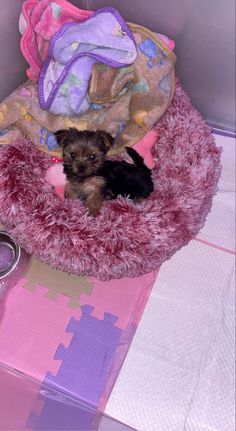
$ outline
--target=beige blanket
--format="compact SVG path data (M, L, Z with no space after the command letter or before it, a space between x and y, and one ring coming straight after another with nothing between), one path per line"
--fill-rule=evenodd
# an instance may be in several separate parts
M8 129L8 133L0 140L1 144L7 143L20 134L26 135L40 149L53 155L60 156L62 151L58 148L53 132L63 128L75 127L80 130L88 129L93 130L101 129L111 133L115 139L115 148L109 155L114 155L122 152L124 146L133 146L159 120L169 106L174 93L174 67L176 58L173 53L156 34L140 26L133 24L129 24L136 42L138 55L132 66L115 69L99 64L94 65L89 91L91 107L83 116L71 117L57 116L41 109L38 102L37 84L28 81L17 89L0 104L0 130Z

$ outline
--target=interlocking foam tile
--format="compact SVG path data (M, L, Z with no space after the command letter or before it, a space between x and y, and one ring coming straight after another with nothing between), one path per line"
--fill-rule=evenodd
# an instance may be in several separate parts
M79 299L82 292L87 295L91 293L93 286L87 277L85 277L69 274L59 270L52 268L48 265L44 264L40 262L36 259L32 258L28 269L25 276L26 280L24 287L30 290L35 291L37 285L42 285L48 289L46 297L56 301L59 293L71 298L67 305L73 308L79 307L80 304Z
M89 298L89 304L95 307L91 314L99 319L103 319L103 314L106 310L117 316L117 321L116 326L122 329L127 328L132 321L132 325L137 325L139 321L156 278L158 271L154 271L141 277L116 279L104 282L93 278L90 278L94 287ZM82 292L80 300L81 305L88 303L88 298Z
M0 431L15 430L25 430L25 423L31 410L35 406L35 402L39 389L40 391L40 383L26 380L23 375L17 375L4 368L0 367Z
M115 326L118 317L108 313L105 313L102 321L91 315L93 307L85 304L82 308L82 315L80 320L70 319L66 331L74 334L67 348L62 344L59 345L54 358L62 361L57 373L54 377L49 371L43 381L44 387L56 388L96 408L107 382L113 359L113 355L117 348L123 331ZM50 400L50 392L45 399L45 396L40 397L44 402L41 413L37 415L33 410L30 415L27 422L27 426L35 430L54 429L67 430L80 429L91 431L97 429L99 422L99 415L78 405L63 403L58 403L58 397Z
M82 308L82 315L79 321L72 318L67 327L66 331L74 334L67 349L63 344L59 345L55 355L55 359L61 359L62 363L55 377L50 372L46 374L44 385L48 384L51 386L55 386L76 397L94 406L97 406L107 381L113 358L114 353L117 348L123 330L116 327L115 324L117 317L111 314L105 313L102 321L90 315L94 307L85 304Z
M81 403L76 403L70 399L70 400L57 394L51 394L49 390L47 390L47 394L48 398L43 397L44 402L41 413L37 414L31 413L25 426L19 428L23 431L25 427L33 430L46 431L52 430L61 431L76 431L80 430L87 431L135 431L134 429L96 411Z
M38 380L40 384L44 383L53 384L72 395L100 408L104 408L128 350L156 276L156 271L138 278L130 279L112 280L108 282L102 282L94 279L90 280L75 276L71 276L51 268L32 259L26 277L21 279L19 283L10 290L8 295L0 332L0 362ZM31 408L32 414L28 413L29 424L34 425L34 429L40 429L52 412L59 418L58 407L53 402L37 400L36 404ZM93 419L82 412L81 420L85 429ZM71 415L71 426L73 421L79 413L74 411ZM68 331L72 330L73 335L66 333L67 324ZM82 313L78 303L82 304ZM51 420L49 427L54 426ZM68 296L70 300L68 305Z
M119 328L123 329L119 345L114 353L111 371L105 388L99 402L100 411L104 409L107 401L123 363L128 350L131 343L139 321L141 317L157 275L158 271L154 271L141 277L131 279L126 278L104 282L93 279L94 287L89 299L89 303L95 307L91 314L99 319L103 319L103 308L105 304L108 311L118 317L116 324ZM81 298L81 304L86 303L86 298L82 293Z
M47 389L47 396L42 396L38 397L42 404L42 411L39 413L31 412L26 423L26 428L29 429L42 431L45 430L64 430L71 431L75 430L92 431L96 431L98 428L100 420L100 414L95 410L89 409L86 405L77 403L70 399L66 399L66 397L52 392L51 390Z
M65 329L71 318L80 319L81 315L81 308L71 308L67 306L68 299L61 290L55 301L51 301L46 294L49 289L38 284L33 291L25 288L25 279L21 279L19 283L10 292L7 300L5 314L2 322L0 336L0 360L10 366L37 379L42 382L48 370L55 375L61 363L54 360L54 356L59 344L69 345L72 336L65 333ZM116 379L125 356L128 350L138 323L155 279L156 273L154 272L136 279L115 280L110 282L102 282L92 279L93 288L89 297L83 290L80 300L82 304L90 303L94 307L90 308L91 315L87 315L87 320L93 326L96 322L104 332L103 337L112 332L112 341L109 341L109 350L105 342L102 342L103 350L99 344L95 346L95 340L92 345L99 351L91 354L91 361L96 353L98 370L96 372L101 373L102 366L107 370L106 379L101 383L102 391L94 386L95 393L92 401L100 399L99 408L104 406ZM103 315L107 312L104 316L113 315L118 317L115 325L110 324ZM100 353L106 349L104 364L99 363L98 358L102 359ZM119 334L119 341L115 342L115 334ZM93 335L96 336L96 331L92 330ZM50 270L47 266L45 270ZM59 351L63 351L62 346ZM72 392L74 392L72 383ZM73 384L73 376L71 378Z
M67 346L72 336L64 332L71 317L80 318L81 313L80 309L72 309L67 306L68 298L62 295L58 296L57 301L52 301L45 297L46 289L39 285L34 293L22 287L24 283L24 279L20 279L22 280L13 288L10 291L7 299L5 313L1 324L0 339L0 362L4 363L8 366L12 367L37 379L41 382L49 368L53 372L57 371L58 364L53 358L60 341Z
M30 414L26 424L16 429L22 429L29 428L33 430L46 431L52 430L61 431L76 431L80 430L87 431L135 431L134 429L127 426L91 408L85 403L81 403L59 393L54 391L50 388L43 387L35 403L35 407L37 407L37 414L33 412ZM38 410L40 406L42 410Z

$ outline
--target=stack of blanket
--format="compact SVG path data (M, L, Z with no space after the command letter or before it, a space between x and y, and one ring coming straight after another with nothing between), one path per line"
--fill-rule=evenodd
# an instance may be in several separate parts
M5 139L1 139L1 143L7 143L19 134L24 134L43 151L60 156L60 152L54 134L57 129L75 127L80 130L87 129L91 130L102 129L112 134L115 139L115 146L110 155L117 154L122 151L124 146L132 146L149 131L164 113L169 106L174 93L174 67L176 58L173 52L174 43L164 36L156 34L138 25L126 23L118 11L112 8L103 8L94 13L90 11L84 11L73 6L65 0L26 0L23 4L20 20L21 42L21 50L30 66L26 73L30 79L4 100L0 106L0 129L6 131Z

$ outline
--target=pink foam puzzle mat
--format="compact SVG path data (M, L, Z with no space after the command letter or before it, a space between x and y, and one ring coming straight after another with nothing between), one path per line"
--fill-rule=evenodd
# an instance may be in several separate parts
M32 258L25 270L16 283L10 286L4 296L0 296L2 315L0 326L0 372L0 385L8 390L0 392L0 409L1 413L0 430L12 429L23 430L29 429L34 430L62 429L69 430L94 430L105 429L101 423L111 423L107 429L113 430L112 422L98 413L103 411L127 353L156 277L157 271L132 279L126 278L105 282L90 278L71 275L54 269ZM115 424L117 430L131 429L123 425Z

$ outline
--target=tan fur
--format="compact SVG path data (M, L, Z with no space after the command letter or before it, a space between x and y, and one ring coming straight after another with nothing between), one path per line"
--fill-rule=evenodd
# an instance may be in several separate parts
M98 131L94 132L86 130L82 132L73 128L68 130L60 130L56 132L56 136L58 143L63 149L63 163L67 181L65 192L65 198L74 199L80 198L87 207L92 215L96 215L99 211L105 199L114 199L121 194L123 197L128 195L135 201L145 198L153 191L153 184L151 178L151 171L146 168L141 157L132 148L127 150L135 164L131 167L130 163L115 161L106 161L106 156L114 141L111 135L103 131ZM140 175L140 181L137 177L138 172ZM120 173L116 174L118 169L120 169Z
M96 175L96 173L103 164L106 155L113 143L113 139L110 135L103 131L92 132L79 132L78 130L71 128L73 129L57 131L56 135L58 143L63 149L63 153L64 171L67 177L67 182L65 190L65 198L74 199L80 198L88 208L91 214L96 215L100 209L104 199L105 181L103 177Z
M85 180L81 188L81 191L84 196L85 203L89 210L92 215L96 215L97 213L100 209L102 205L104 197L103 191L105 186L105 182L103 178L98 176L94 176L96 177L91 177Z

